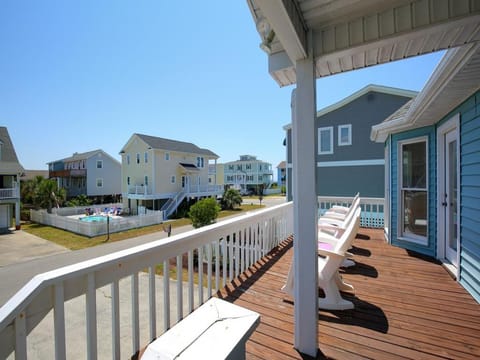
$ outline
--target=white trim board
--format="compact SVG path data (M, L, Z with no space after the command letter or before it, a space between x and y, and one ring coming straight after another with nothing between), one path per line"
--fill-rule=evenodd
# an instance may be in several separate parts
M367 160L358 160L336 161L327 161L317 162L317 167L336 167L357 166L374 166L385 165L385 160L383 159L371 159Z

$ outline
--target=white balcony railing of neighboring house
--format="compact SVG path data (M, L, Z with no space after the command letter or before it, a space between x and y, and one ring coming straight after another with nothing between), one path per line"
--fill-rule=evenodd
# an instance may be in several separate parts
M189 185L188 187L184 188L184 192L187 194L200 194L204 193L208 195L211 194L221 194L223 191L223 186L221 185L202 185L198 184L200 185Z
M383 228L385 224L384 217L384 198L368 198L360 197L360 205L362 209L361 214L361 227L379 228ZM334 205L351 206L354 197L334 197L318 196L319 212L319 216Z
M128 194L141 195L150 195L152 194L152 190L151 187L143 185L132 185L128 187Z
M16 359L26 359L38 350L39 340L35 342L31 337L39 334L41 345L50 340L49 358L64 359L80 354L88 359L105 358L121 359L129 357L207 300L219 289L235 278L293 233L293 207L291 202L280 205L229 219L195 230L150 242L128 249L37 275L9 300L0 310L0 358L6 358L14 353ZM158 266L178 274L185 274L185 281L176 281L167 276L157 275ZM69 313L75 300L83 321L69 321ZM204 271L194 272L194 257L204 260ZM47 330L40 332L34 328L45 326Z
M0 189L0 200L7 199L16 199L20 198L20 192L18 187L14 187L16 188L4 188Z

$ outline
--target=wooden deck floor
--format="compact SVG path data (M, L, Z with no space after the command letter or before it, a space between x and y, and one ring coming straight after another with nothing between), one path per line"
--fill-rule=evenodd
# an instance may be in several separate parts
M385 244L382 230L360 229L353 251L357 265L343 272L344 279L355 287L355 295L343 295L354 302L356 309L344 311L319 311L319 358L352 359L480 359L480 305L434 260ZM261 314L261 322L247 343L247 359L306 359L293 348L293 300L279 290L286 278L293 253L292 242L286 242L273 253L224 290L216 295L220 297Z

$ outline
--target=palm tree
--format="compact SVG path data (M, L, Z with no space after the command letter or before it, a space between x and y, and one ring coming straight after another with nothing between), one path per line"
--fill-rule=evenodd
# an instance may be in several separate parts
M39 185L37 191L37 195L34 204L42 208L46 208L48 213L51 213L53 206L60 207L66 199L66 191L62 188L58 188L57 182L52 179L44 179Z
M241 195L239 191L235 189L231 188L225 191L222 198L222 205L223 209L228 210L233 210L235 207L240 206L243 200Z

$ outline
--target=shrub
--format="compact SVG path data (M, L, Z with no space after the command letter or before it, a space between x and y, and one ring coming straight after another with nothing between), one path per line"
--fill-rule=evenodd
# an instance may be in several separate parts
M188 214L191 220L194 227L197 228L213 223L217 217L220 210L220 206L219 206L214 198L206 198L199 201L191 206Z

